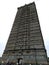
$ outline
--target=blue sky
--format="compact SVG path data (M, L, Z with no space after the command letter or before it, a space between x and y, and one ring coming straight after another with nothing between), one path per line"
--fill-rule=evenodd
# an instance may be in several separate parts
M17 10L17 8L24 5L32 2L35 1L37 10L40 23L42 33L44 41L45 47L47 51L47 55L49 56L49 0L20 0L22 1L18 0L0 0L0 56L2 56L4 50L9 36L12 26L12 25L14 21Z

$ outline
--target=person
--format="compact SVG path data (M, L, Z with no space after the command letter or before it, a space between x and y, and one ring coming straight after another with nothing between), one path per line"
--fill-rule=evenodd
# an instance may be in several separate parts
M2 61L1 65L4 65L4 62Z
M1 65L1 62L0 64Z
M10 65L10 63L8 61L6 65Z

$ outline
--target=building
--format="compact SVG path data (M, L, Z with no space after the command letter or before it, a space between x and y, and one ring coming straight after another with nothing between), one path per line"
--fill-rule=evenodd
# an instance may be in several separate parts
M47 56L46 50L44 44L43 38L42 35L39 21L36 9L35 3L34 2L29 4L28 4L24 6L19 7L17 13L17 14L15 18L14 22L10 35L5 49L3 54L2 58L4 62L9 62L7 61L12 62L16 63L21 64L21 63L25 65L30 65L28 64L33 65L48 65Z
M49 63L49 56L48 58L48 65Z
M0 64L2 61L2 57L0 57Z

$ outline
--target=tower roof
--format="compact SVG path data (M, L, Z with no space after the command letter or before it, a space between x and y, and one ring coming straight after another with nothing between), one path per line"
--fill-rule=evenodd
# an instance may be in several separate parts
M31 2L33 3L26 4L23 6L17 8L19 9L24 8L26 6L35 5L35 2Z

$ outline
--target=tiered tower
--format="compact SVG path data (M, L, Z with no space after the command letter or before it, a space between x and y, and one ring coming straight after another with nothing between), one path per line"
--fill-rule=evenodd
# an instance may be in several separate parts
M39 65L37 64L42 65L47 65L47 56L45 48L43 39L40 26L37 13L35 3L34 2L29 4L28 4L24 6L18 8L18 11L16 16L15 19L11 32L9 38L4 52L2 58L4 59L2 60L6 62L7 61L12 62L21 63L20 60L22 60L22 63L26 65L30 65L28 64L33 65L37 65L35 64Z

